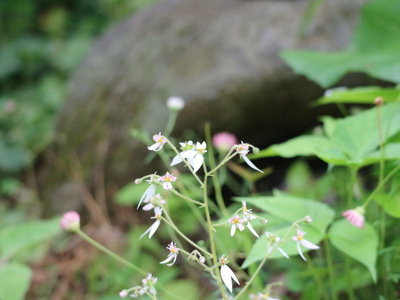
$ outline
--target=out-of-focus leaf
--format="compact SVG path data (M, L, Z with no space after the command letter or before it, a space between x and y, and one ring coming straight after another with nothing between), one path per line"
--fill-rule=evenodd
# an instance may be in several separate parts
M375 265L376 264L378 241L378 237L373 227L366 222L363 229L354 226L349 222L343 219L334 222L331 227L328 233L329 240L337 249L358 261L368 268L375 283L377 278L377 275Z
M400 82L400 61L398 55L400 52L400 18L397 17L400 10L400 1L386 0L371 1L363 7L359 25L353 37L350 47L345 51L333 53L320 53L312 51L283 51L280 56L298 73L306 76L319 84L323 87L327 87L333 84L337 81L344 75L349 72L359 71L364 72L373 77L393 82Z
M315 147L319 147L322 145L329 145L329 140L325 137L321 136L309 135L304 135L289 140L283 143L273 145L261 151L256 155L251 157L257 158L277 156L288 158L299 156L308 156L315 155Z
M20 251L26 249L26 248L41 242L47 241L57 234L61 232L59 224L59 218L50 220L42 221L35 221L4 228L0 230L0 255L4 258L9 258L16 254Z
M25 295L29 288L30 282L32 276L32 272L30 268L24 265L17 263L8 263L0 266L0 299L9 300L21 300L25 299Z
M374 105L374 100L378 97L382 97L385 102L392 102L399 98L400 94L400 89L394 88L386 88L371 86L367 87L361 87L350 89L339 88L335 89L328 90L323 97L319 98L317 101L318 104L341 103L364 104L369 104Z

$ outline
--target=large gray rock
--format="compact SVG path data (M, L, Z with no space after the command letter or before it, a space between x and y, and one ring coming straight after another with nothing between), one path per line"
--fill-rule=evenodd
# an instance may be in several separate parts
M362 1L357 2L344 0L325 1L315 16L303 37L297 37L299 25L310 2L303 0L294 1L182 0L165 0L133 16L111 30L97 41L72 78L70 84L68 98L59 118L56 133L58 140L51 150L56 156L67 160L70 167L76 171L76 165L70 163L77 157L82 166L83 178L91 187L104 168L107 186L119 187L135 178L156 171L156 164L149 166L142 163L148 151L143 144L130 136L129 132L133 127L142 128L153 134L163 130L168 116L164 101L171 95L181 96L187 101L186 106L180 114L174 134L179 136L186 128L202 133L205 121L210 121L214 132L223 130L236 133L239 139L254 143L262 147L300 133L314 124L317 116L327 112L323 108L311 109L308 104L322 93L319 87L299 76L294 75L279 57L279 52L284 49L304 48L326 50L337 50L345 47L355 25ZM68 180L68 176L56 177L55 166L51 165L43 172L48 192L51 188L57 190Z

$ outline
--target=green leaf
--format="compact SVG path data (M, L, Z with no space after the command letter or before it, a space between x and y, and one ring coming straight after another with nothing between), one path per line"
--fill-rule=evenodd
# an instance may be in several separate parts
M333 53L320 53L313 51L283 51L280 56L298 73L304 75L324 87L332 85L348 72L364 72L373 77L393 82L400 82L400 59L397 57L400 52L400 18L397 17L400 10L400 1L386 0L379 0L366 4L363 8L359 24L351 42L351 46L345 51Z
M24 265L17 263L8 263L8 264L0 266L0 299L9 300L21 300L25 299L25 295L29 288L30 282L32 276L32 272L30 268Z
M398 98L400 94L400 90L395 88L384 88L380 87L370 86L368 87L360 87L351 89L341 88L332 89L326 92L325 95L317 100L317 104L342 103L365 104L374 104L374 100L378 97L382 97L385 103L392 102Z
M18 253L19 251L27 249L27 248L50 239L57 234L61 232L61 229L59 225L59 218L51 220L27 222L27 223L15 225L11 227L3 228L5 229L0 230L0 253L3 258L9 258Z
M297 156L308 156L315 155L315 148L325 145L330 145L328 140L326 137L313 135L304 135L289 140L283 143L273 145L264 150L260 151L259 154L252 156L255 158L278 156L289 158Z
M391 216L396 218L400 218L400 196L398 192L394 193L388 194L383 194L376 196L377 202L380 204L387 214Z
M305 238L315 244L318 244L322 239L328 226L332 222L334 215L334 211L325 204L312 200L299 198L275 191L273 197L235 198L236 201L246 201L248 207L257 207L263 211L268 212L271 217L273 217L273 221L268 223L265 231L268 231L281 237L281 238L290 230L288 237L295 236L296 230L290 226L293 222L303 218L308 215L313 219L313 222L306 224L304 223L300 224L303 230L307 233ZM262 260L266 254L267 242L265 235L262 235L254 244L242 267L246 268L253 263ZM296 244L291 239L286 243L280 247L289 255L298 255ZM274 251L269 258L283 258L279 251ZM304 248L304 253L309 250ZM268 216L267 220L271 221Z
M377 255L378 237L373 227L366 222L363 229L354 226L349 222L343 219L334 222L331 227L328 233L328 236L332 244L339 250L366 266L375 282L376 282L377 278L376 268L375 267Z

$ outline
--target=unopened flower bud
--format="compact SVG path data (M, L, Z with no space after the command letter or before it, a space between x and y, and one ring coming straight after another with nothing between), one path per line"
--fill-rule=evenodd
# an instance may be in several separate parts
M134 183L135 181L135 184L139 184L143 181L140 179L135 179Z
M228 152L234 145L238 144L238 141L235 135L227 132L222 132L215 134L213 137L212 142L214 146L219 152L224 153Z
M311 223L312 221L311 217L310 216L306 216L305 218L305 222L307 223Z
M79 229L80 227L80 218L79 214L75 211L69 211L64 214L59 223L61 228L67 231L75 231Z
M127 297L128 293L126 290L122 290L119 294L120 297L122 298Z
M204 257L200 257L199 262L201 263L205 263L206 259Z
M185 101L182 98L178 97L171 97L167 99L167 106L170 110L174 111L178 111L182 110L185 105Z
M253 151L252 149L253 154L258 154L260 152L259 148L253 147Z
M265 219L260 219L260 221L262 224L266 224L268 221Z
M375 98L374 102L377 106L381 106L384 102L382 97L378 97L376 98Z

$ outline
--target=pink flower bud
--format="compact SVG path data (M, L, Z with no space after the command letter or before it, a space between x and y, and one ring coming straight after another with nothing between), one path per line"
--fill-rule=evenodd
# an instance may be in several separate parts
M127 296L128 294L129 293L125 290L122 290L119 294L120 297L123 298Z
M61 228L67 231L75 231L80 228L80 218L79 214L75 211L69 211L64 214L59 223Z
M222 132L215 134L212 141L216 149L222 153L225 153L229 151L234 145L238 144L238 141L235 135L227 132Z
M364 216L365 212L364 208L362 207L356 207L355 209L351 209L344 212L342 214L351 224L362 229L364 228L365 218Z

